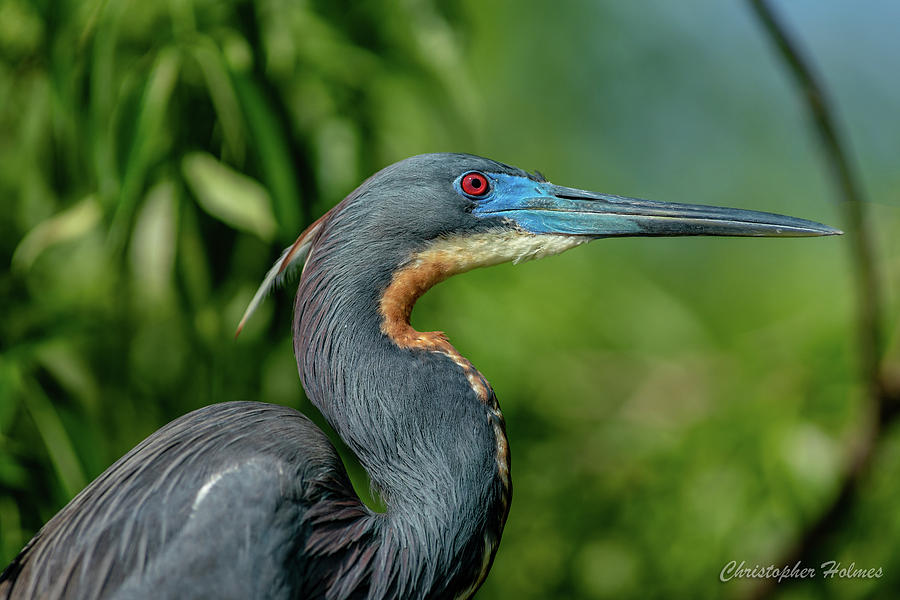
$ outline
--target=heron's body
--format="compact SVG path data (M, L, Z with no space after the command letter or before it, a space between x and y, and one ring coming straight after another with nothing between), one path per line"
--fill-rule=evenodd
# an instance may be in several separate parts
M153 434L107 470L48 523L10 567L10 598L269 598L364 597L373 581L384 582L384 596L404 597L402 581L425 555L423 544L429 523L393 523L391 514L372 513L355 495L340 459L325 435L307 417L290 408L251 402L236 402L209 406L186 415ZM380 557L377 551L384 536L396 536L406 544L406 556ZM477 542L476 564L457 563L458 578L474 577L481 568L482 539ZM433 597L453 597L443 589L449 581L435 570ZM405 581L406 590L425 582ZM424 506L412 514L424 515Z
M311 526L304 522L294 540L279 534L279 522L302 522L303 514L317 504L352 494L341 463L327 439L307 418L291 409L257 403L230 403L203 408L173 422L152 435L107 470L48 523L7 571L10 597L33 598L158 598L174 579L184 584L179 597L263 598L303 597L298 586L307 572L327 568L325 558L297 563L297 543L309 537Z
M484 377L439 332L416 332L408 323L413 304L428 288L449 276L472 268L554 254L595 238L616 235L824 235L836 231L811 222L748 211L652 203L562 188L507 165L467 155L426 155L402 161L376 174L300 236L268 276L264 288L291 263L305 263L295 303L294 348L305 392L360 460L387 507L385 513L373 512L359 500L332 445L306 417L290 409L250 402L213 405L186 415L153 434L86 488L36 535L0 578L0 598L468 598L485 580L499 542L510 503L509 453L503 420L495 395Z

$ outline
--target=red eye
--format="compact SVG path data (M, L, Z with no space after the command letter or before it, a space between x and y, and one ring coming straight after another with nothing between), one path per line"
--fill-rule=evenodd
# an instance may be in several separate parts
M463 176L460 184L463 192L470 196L480 197L486 195L490 189L489 183L487 177L481 173L477 172L469 172Z

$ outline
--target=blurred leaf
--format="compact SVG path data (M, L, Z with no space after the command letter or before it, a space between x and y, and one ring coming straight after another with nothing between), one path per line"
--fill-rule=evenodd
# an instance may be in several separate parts
M104 0L98 0L93 17L100 24L93 33L93 49L90 66L90 122L92 134L89 139L101 202L105 206L111 205L119 185L116 161L116 147L113 123L116 106L116 96L122 92L121 82L116 78L116 45L120 29L118 25L127 7L126 2L117 2L109 3ZM82 36L89 34L87 26Z
M22 392L21 372L8 356L5 357L0 354L0 441L10 429L19 404L18 399Z
M23 271L29 269L42 252L52 246L77 239L95 227L101 219L102 213L95 196L89 196L71 207L39 224L26 235L17 246L12 258L12 267Z
M51 374L60 387L72 396L80 401L87 411L93 412L98 409L99 387L89 365L79 351L64 340L56 340L36 346L33 357L39 365Z
M211 100L222 128L223 135L230 157L238 163L243 162L245 149L243 123L237 96L227 69L224 57L212 41L206 38L201 38L192 48L193 55L199 64L208 88Z
M201 241L202 237L198 223L198 215L195 204L184 202L182 206L178 245L177 260L184 282L186 296L191 305L198 307L203 306L210 294L211 280L210 266Z
M172 298L173 291L177 228L175 217L174 183L165 179L150 189L136 218L130 249L130 260L138 302L145 306L164 303Z
M5 454L0 454L0 487L7 487L21 490L24 489L28 480L27 472L21 465L16 462L14 458Z
M87 482L69 436L64 427L51 401L35 382L31 382L26 388L26 400L25 404L46 447L52 463L56 471L65 494L70 498L76 494L85 486Z
M124 241L136 203L140 195L149 168L155 152L164 150L165 130L162 126L167 107L177 79L181 58L177 48L163 48L158 54L145 84L140 106L135 119L135 128L123 176L119 200L110 232L110 238L114 248Z
M0 51L11 56L20 58L33 52L43 40L44 32L44 25L30 4L21 0L6 0L0 3Z
M274 111L267 104L255 83L245 75L234 73L233 78L249 129L253 137L259 163L266 186L272 193L273 207L282 239L289 240L296 236L300 226L300 193L295 177L295 168L291 162L291 154L285 136L291 132L284 132L284 127L279 125L273 116Z
M8 556L15 556L27 540L27 533L22 530L21 517L19 508L13 498L4 496L0 496L0 530L3 534L0 538L0 549Z
M272 203L265 189L254 180L231 169L206 153L193 153L186 156L182 162L183 173L200 205L207 213L234 228L252 233L266 241L272 240L277 227L272 210Z

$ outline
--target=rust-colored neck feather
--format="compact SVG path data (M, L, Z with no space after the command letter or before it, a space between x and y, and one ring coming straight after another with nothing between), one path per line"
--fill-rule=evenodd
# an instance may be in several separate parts
M483 402L487 404L492 395L488 383L472 364L456 350L442 331L419 332L410 325L410 318L414 304L428 289L455 274L486 264L491 264L490 256L486 256L485 249L491 247L490 240L484 240L477 237L455 237L439 240L414 256L408 264L395 272L390 283L381 297L379 309L382 318L381 331L401 348L438 352L451 358L464 372L472 388Z

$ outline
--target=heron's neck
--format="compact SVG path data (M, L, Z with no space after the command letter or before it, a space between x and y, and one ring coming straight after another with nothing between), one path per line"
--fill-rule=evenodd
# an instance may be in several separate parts
M431 286L447 276L446 268L427 260L411 261L407 269L380 274L369 269L355 269L352 260L338 266L339 254L314 249L300 283L295 311L294 344L302 381L309 397L361 461L387 506L386 514L378 516L380 543L376 562L396 569L397 585L419 586L428 581L427 593L442 598L442 590L469 588L474 593L488 572L508 511L510 492L508 450L502 416L490 386L480 373L438 332L419 333L410 326L409 317L415 300Z

